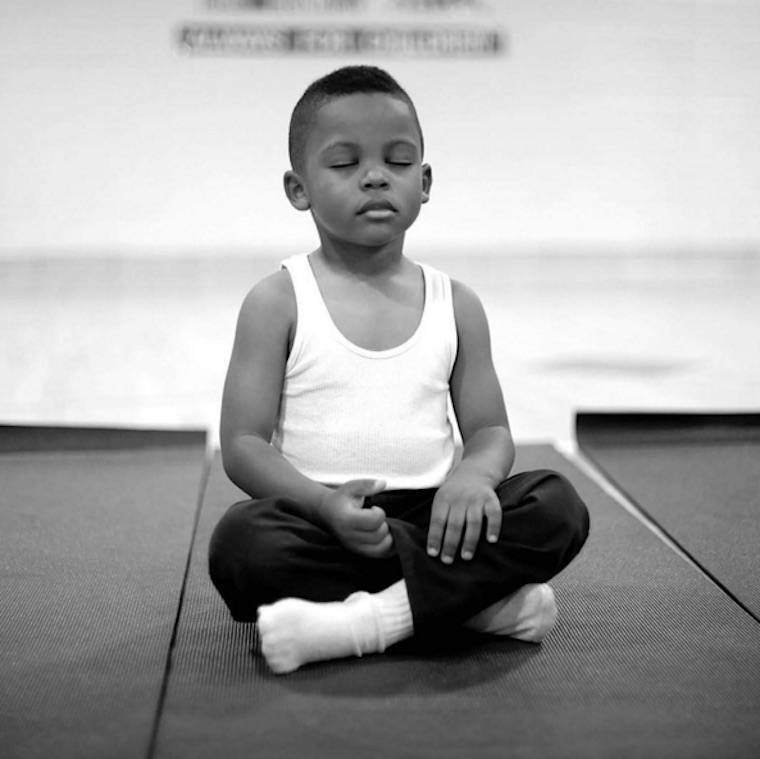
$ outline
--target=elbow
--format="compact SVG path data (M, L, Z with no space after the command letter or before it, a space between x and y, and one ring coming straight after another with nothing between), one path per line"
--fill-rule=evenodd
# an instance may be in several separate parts
M253 498L258 497L255 491L259 488L254 485L258 480L257 472L259 468L259 460L261 456L263 439L258 434L247 432L238 432L220 436L220 443L223 469L230 481ZM267 448L269 444L264 444Z
M223 442L221 448L222 465L225 473L230 481L239 486L239 479L238 474L239 468L238 459L239 457L235 454L233 445L228 443L226 446Z
M224 448L222 448L222 463L224 471L227 476L234 484L238 484L236 475L237 471L236 463L233 456L229 453L229 449L226 453Z
M223 468L229 480L239 487L243 488L245 461L244 445L241 435L227 435L221 434L220 439L221 455Z
M234 462L235 434L228 428L223 414L220 426L219 435L220 448L223 468L228 477L232 480L232 471L234 468Z

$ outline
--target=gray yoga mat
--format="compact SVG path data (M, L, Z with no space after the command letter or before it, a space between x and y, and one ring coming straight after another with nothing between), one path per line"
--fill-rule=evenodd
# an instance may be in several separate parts
M518 469L553 468L566 473L590 506L592 526L590 539L578 559L554 581L560 609L559 623L541 646L493 638L465 648L427 653L408 649L375 656L310 665L288 676L271 675L256 650L255 625L234 623L207 578L206 553L210 531L227 506L243 495L227 481L218 458L214 461L196 536L167 693L156 742L156 757L301 757L335 759L428 757L459 759L517 757L747 757L760 747L760 627L701 573L676 554L550 446L531 446L518 449Z
M147 756L160 698L205 466L205 433L52 429L0 427L0 624L0 755L5 759L36 757L67 759Z
M650 517L739 603L760 622L760 414L592 413L578 413L576 424L578 442L583 452L596 463L609 479Z

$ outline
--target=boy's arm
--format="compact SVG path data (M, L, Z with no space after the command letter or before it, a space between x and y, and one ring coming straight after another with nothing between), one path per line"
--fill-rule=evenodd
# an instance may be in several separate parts
M253 498L275 495L292 497L308 511L315 512L328 488L301 475L270 443L278 411L291 331L295 323L295 305L288 277L284 272L279 272L258 283L247 296L241 308L223 393L220 432L220 438L224 468L231 480Z
M481 302L472 290L457 282L452 282L453 297L458 336L458 353L450 381L451 397L464 442L463 458L436 493L433 504L428 539L428 554L436 556L440 553L443 563L452 563L461 541L461 557L468 560L474 555L485 517L487 524L487 539L493 543L498 537L501 525L501 508L494 489L509 475L514 459L515 453L500 385L493 365L488 324Z
M380 491L384 484L371 480L356 480L334 489L314 481L300 473L270 442L278 413L291 335L296 323L295 300L289 275L281 270L257 284L247 296L241 308L223 394L220 431L223 466L229 478L253 498L277 496L290 498L306 519L330 528L348 548L368 556L387 554L391 540L384 514L378 507L362 509L364 497Z

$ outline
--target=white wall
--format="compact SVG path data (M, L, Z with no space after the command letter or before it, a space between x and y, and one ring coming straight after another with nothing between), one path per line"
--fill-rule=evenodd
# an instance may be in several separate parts
M462 60L334 57L219 57L186 55L175 44L176 29L184 22L223 20L232 23L346 20L342 15L210 11L202 0L134 0L118 3L99 0L1 0L0 17L0 256L191 251L303 249L315 242L308 216L291 210L281 190L281 175L287 164L286 133L291 107L309 81L341 64L370 61L389 69L417 101L434 175L433 197L409 238L420 247L510 249L538 246L571 247L758 247L760 237L760 3L753 0L525 0L480 2L459 14L394 12L394 22L438 24L460 20L500 27L510 44L505 56ZM389 3L377 2L349 22L387 18Z

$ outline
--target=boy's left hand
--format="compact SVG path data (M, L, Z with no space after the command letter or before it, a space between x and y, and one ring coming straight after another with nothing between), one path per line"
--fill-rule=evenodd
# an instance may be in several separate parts
M430 556L438 556L440 552L442 563L452 564L461 540L461 557L465 560L473 559L482 528L484 515L487 522L487 541L496 542L500 533L502 514L501 506L494 490L487 482L477 476L454 473L438 490L433 500L427 544L427 551Z

